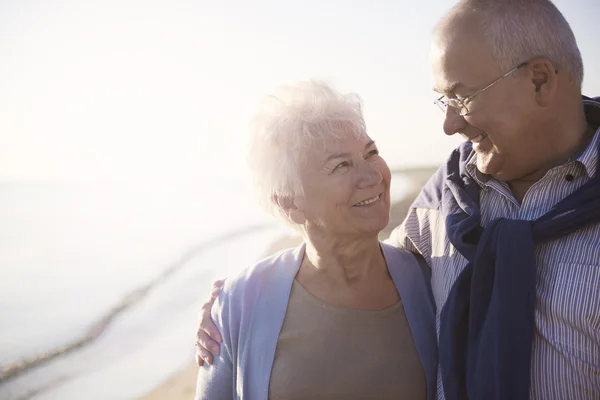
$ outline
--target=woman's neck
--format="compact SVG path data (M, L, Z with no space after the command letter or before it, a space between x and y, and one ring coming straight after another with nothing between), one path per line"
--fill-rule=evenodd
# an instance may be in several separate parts
M327 239L311 237L306 237L306 254L304 262L308 268L312 267L316 273L324 274L333 279L350 284L354 282L362 281L366 276L376 271L384 271L387 275L387 267L380 248L378 237L375 235L371 237L363 237Z

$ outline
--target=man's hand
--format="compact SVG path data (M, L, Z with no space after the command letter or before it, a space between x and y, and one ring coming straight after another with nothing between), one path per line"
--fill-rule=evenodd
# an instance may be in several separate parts
M196 348L196 363L201 367L205 362L211 366L213 362L213 355L220 355L220 345L222 338L218 330L211 317L211 310L214 302L220 293L224 279L213 282L212 290L208 301L202 305L198 320L195 348Z

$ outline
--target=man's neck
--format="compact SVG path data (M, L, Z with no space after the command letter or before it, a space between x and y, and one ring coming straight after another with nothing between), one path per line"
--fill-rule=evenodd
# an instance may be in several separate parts
M586 122L585 117L583 122L578 124L575 132L579 132L579 134L567 135L560 136L555 139L562 144L556 147L556 152L549 162L532 172L518 179L507 182L515 198L521 203L527 192L535 183L543 178L551 169L564 164L572 160L576 159L586 150L594 135L595 129Z

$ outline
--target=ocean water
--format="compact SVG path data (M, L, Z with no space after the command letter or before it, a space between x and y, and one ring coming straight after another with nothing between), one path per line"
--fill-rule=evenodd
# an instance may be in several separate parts
M0 381L0 399L14 400L21 399L133 399L150 390L193 359L193 343L196 315L214 280L234 273L261 258L272 241L287 232L259 208L242 180L216 178L213 182L115 184L56 184L12 183L0 184L0 369L21 360L27 360L78 340L111 311L114 316L96 340L82 347L11 378ZM391 198L398 199L405 193L408 182L402 175L394 175Z

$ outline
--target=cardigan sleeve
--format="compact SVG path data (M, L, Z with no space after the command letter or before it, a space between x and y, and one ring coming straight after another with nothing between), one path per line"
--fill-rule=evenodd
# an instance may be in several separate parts
M222 335L221 352L219 356L215 355L213 365L204 364L199 370L197 380L196 393L195 400L231 400L235 398L235 389L234 360L232 348L231 325L231 315L229 293L223 290L214 304L212 310L212 318Z

